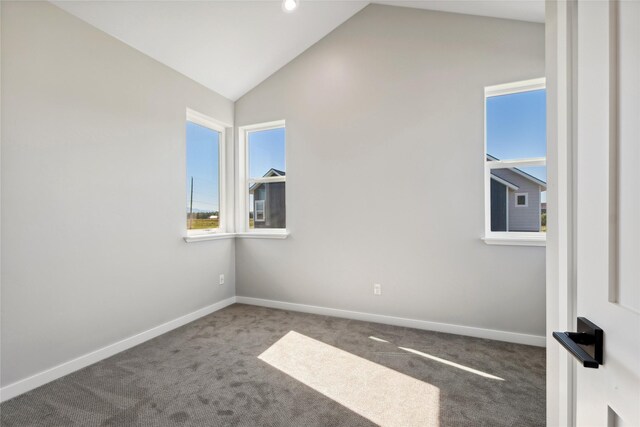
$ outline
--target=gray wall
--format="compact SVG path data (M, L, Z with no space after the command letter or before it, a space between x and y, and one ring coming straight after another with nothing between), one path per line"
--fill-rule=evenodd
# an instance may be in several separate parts
M287 226L292 235L286 240L239 240L236 245L238 295L539 335L545 333L545 252L543 247L488 246L479 239L484 233L483 164L483 86L544 76L544 26L537 24L376 5L372 4L236 102L236 124L240 126L279 119L287 120ZM382 296L373 296L373 282L382 283Z
M187 244L181 239L185 231L185 109L189 107L232 125L233 103L49 4L25 2L19 4L2 1L2 99L2 307L2 386L191 312L235 294L234 241L228 240ZM226 285L217 285L219 273L226 273Z

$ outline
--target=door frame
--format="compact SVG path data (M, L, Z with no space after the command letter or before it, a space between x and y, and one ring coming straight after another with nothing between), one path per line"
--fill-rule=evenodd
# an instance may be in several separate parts
M547 94L547 170L549 186L547 193L546 292L546 326L547 348L546 392L547 426L575 426L575 392L576 362L551 337L552 331L575 331L576 307L576 276L575 269L576 241L575 222L576 146L575 142L576 128L575 92L576 78L575 74L577 33L576 22L578 4L577 0L545 0L545 51Z

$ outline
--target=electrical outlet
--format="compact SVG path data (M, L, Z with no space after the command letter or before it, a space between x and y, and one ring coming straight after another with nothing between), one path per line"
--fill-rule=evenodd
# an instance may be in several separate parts
M225 280L224 275L225 274L220 274L219 279L219 284L222 285L223 285Z
M374 284L374 295L379 296L381 295L381 284Z

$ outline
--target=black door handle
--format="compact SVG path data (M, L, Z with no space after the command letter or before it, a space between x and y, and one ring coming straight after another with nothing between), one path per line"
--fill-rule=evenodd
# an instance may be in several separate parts
M597 369L603 362L603 330L584 317L577 317L577 326L578 332L553 332L553 337L566 349L583 364L584 367Z

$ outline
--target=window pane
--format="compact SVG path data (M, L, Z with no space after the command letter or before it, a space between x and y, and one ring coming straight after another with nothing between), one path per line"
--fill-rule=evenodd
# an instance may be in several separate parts
M220 214L219 209L219 132L191 122L187 122L186 130L187 152L187 230L198 229L213 229L219 227Z
M536 90L486 98L486 117L487 155L502 160L509 160L527 158L546 157L546 89Z
M278 182L274 183L257 183L249 186L249 229L272 228L286 228L285 190L286 186L286 182Z
M267 176L285 175L285 128L277 128L268 130L249 132L248 139L249 171L249 178L259 178Z
M546 231L546 183L536 176L546 177L546 167L534 167L527 173L517 168L508 168L492 169L490 176L491 181L490 185L491 231L502 232L535 232Z

